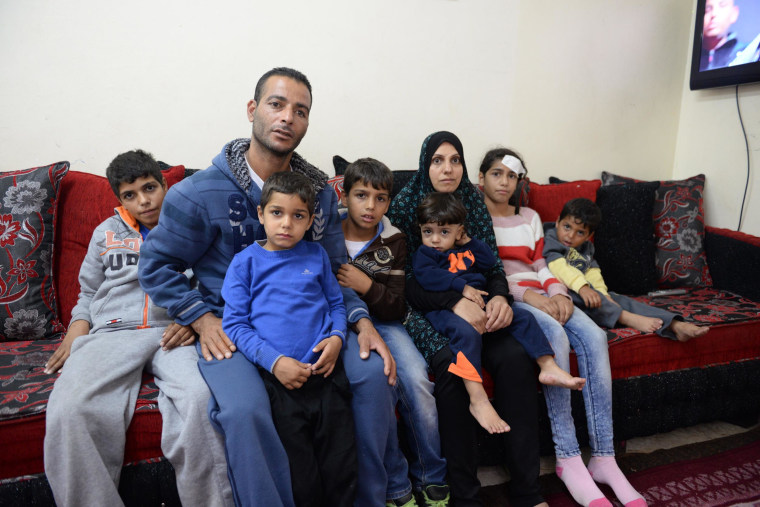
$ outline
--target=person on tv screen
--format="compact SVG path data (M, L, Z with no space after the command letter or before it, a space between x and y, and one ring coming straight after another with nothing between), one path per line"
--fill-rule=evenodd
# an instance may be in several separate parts
M699 71L711 70L728 66L743 47L738 40L735 32L731 31L732 26L739 18L739 8L733 0L706 0L705 6L700 66Z
M728 65L731 66L741 65L760 61L760 33L756 38L746 46L744 50L738 52L736 58Z

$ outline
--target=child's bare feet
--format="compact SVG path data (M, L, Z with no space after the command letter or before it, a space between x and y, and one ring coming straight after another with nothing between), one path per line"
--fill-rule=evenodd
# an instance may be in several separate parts
M660 319L636 314L623 310L618 321L622 325L633 328L645 333L651 333L656 331L662 327L663 321Z
M510 428L508 424L500 418L498 414L488 400L480 400L476 401L471 399L469 408L471 413L482 427L492 434L508 432Z
M470 404L469 408L471 413L482 427L490 433L503 433L510 430L509 426L498 414L490 402L481 383L463 379L465 386L470 397Z
M683 321L673 320L671 324L670 328L674 333L679 342L686 342L692 339L706 334L710 329L708 326L702 327L689 323Z
M540 384L562 387L575 390L581 390L586 382L586 378L575 377L558 366L552 356L547 355L537 358L537 362L540 368L539 379Z

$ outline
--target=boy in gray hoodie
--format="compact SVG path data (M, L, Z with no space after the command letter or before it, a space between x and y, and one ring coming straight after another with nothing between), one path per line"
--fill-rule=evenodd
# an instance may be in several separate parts
M195 341L191 328L174 323L163 308L155 306L139 285L137 266L142 242L158 221L167 185L158 164L148 153L138 150L121 154L112 161L106 172L110 185L122 205L95 229L79 274L80 292L66 336L45 367L45 373L63 372L54 384L47 409L44 455L45 471L58 506L123 505L118 489L127 429L130 423L144 370L153 375L159 389L158 402L163 421L161 446L164 453L175 469L179 495L183 505L215 506L232 505L232 494L227 476L222 439L212 428L206 414L209 391L199 372L195 347L185 347Z

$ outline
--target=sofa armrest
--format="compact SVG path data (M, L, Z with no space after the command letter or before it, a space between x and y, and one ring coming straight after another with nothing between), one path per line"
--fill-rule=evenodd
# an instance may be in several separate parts
M705 247L708 264L715 288L730 291L755 301L760 301L760 284L757 283L760 278L760 238L740 232L707 226L705 230Z

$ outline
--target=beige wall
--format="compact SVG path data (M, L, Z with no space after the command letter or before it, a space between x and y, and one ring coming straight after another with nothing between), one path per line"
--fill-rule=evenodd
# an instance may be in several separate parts
M82 0L69 2L0 0L0 64L5 78L0 85L0 169L6 170L62 159L71 160L73 169L101 173L115 153L136 147L146 148L163 161L205 168L229 139L251 135L244 108L261 73L283 64L303 71L315 87L310 130L298 151L331 174L331 159L336 152L346 157L377 156L395 169L416 167L421 142L432 130L449 129L461 134L473 161L482 151L489 133L503 125L512 91L509 69L514 67L515 43L504 34L516 33L518 0L446 0L330 1L292 0L285 2L234 0L220 2L139 0L119 3Z
M688 41L691 30L690 2L682 0L633 2L624 0L557 2L550 0L523 2L519 38L525 50L520 51L515 101L513 142L526 158L533 178L542 183L551 175L567 179L598 179L602 170L647 179L669 178L672 169Z
M687 73L693 6L690 0L575 0L430 0L257 2L249 0L228 0L212 7L203 1L136 1L118 4L85 0L0 0L0 112L0 171L68 159L76 170L102 174L109 160L120 151L142 146L166 162L204 168L227 140L251 133L244 109L259 75L273 66L288 65L304 71L312 81L315 99L309 132L298 151L331 174L331 157L337 153L349 159L374 155L395 169L416 168L421 139L434 130L449 129L461 136L472 178L484 151L497 144L511 145L524 153L533 180L544 183L550 174L566 178L597 178L602 169L650 180L707 173L707 223L736 228L743 150L731 90L688 92ZM758 148L758 84L740 89L755 155ZM758 206L750 200L744 230L758 234Z

